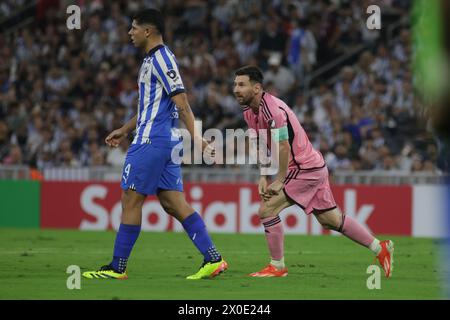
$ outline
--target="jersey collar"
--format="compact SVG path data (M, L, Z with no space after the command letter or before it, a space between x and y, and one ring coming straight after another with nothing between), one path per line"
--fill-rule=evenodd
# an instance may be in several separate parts
M258 111L257 113L255 113L249 104L248 106L247 104L246 108L249 108L245 110L244 111L248 110L248 109L252 110L252 111L254 114L259 114L259 111L261 108L263 104L263 102L264 96L266 92L264 91L263 91L260 102L259 106Z
M165 46L162 44L160 44L156 46L151 49L147 54L148 57L152 56L156 51Z

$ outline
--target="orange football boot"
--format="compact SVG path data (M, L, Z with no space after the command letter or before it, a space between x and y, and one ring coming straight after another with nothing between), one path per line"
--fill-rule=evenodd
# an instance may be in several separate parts
M260 271L249 274L249 276L254 277L284 277L288 275L288 271L287 268L282 268L284 269L279 270L274 266L271 264L270 264L264 268Z
M394 243L390 240L385 240L380 242L381 250L379 254L378 254L376 258L377 258L385 273L385 276L388 278L392 275L394 258L393 260L394 247Z

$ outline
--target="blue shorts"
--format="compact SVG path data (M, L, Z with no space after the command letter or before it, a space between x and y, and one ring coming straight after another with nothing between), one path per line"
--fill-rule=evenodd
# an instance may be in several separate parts
M126 190L130 189L145 195L155 195L159 189L164 190L171 190L183 192L183 184L180 164L173 163L171 159L172 148L162 148L156 147L151 144L132 144L129 148L126 157L123 170L121 182L121 189Z

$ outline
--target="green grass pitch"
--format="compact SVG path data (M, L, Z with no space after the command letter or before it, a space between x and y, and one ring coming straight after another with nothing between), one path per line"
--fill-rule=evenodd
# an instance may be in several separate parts
M209 299L283 299L287 300L308 299L443 299L442 281L445 275L440 267L438 242L430 239L403 237L390 237L395 243L394 276L388 280L381 276L381 289L369 290L366 285L369 276L366 272L369 265L374 264L374 255L364 248L343 237L325 236L301 236L287 235L285 243L285 258L290 275L285 278L252 278L245 276L268 263L268 253L263 234L246 235L240 234L212 234L213 240L229 264L229 271L212 280L189 281L184 277L195 272L201 264L202 258L184 233L141 233L130 258L128 268L129 280L92 280L81 278L81 290L69 290L65 284L70 275L65 272L69 265L79 265L82 271L95 269L110 261L115 237L115 232L8 229L2 228L0 232L0 299L177 299L186 300Z

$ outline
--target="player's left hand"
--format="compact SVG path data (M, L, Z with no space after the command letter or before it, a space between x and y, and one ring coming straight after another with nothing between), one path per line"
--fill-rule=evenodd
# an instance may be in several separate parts
M265 198L266 198L270 199L272 196L280 194L278 193L283 189L284 183L278 179L276 180L270 184L265 193Z

